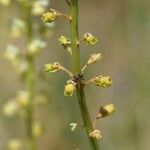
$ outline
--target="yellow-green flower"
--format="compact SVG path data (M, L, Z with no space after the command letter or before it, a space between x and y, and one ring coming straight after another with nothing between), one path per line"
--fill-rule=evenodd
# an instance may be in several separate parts
M84 37L83 35L85 42L86 40L87 45L95 45L97 42L98 41L96 37L95 37L90 33L86 33L85 35L84 33Z
M41 19L44 23L48 23L46 22L50 23L56 20L57 18L57 13L54 11L50 11L48 12L47 12L43 14L42 15Z
M112 85L112 81L113 82L110 76L103 76L101 75L99 76L94 79L93 78L93 83L98 86L101 87L106 88Z
M74 81L70 80L66 82L68 83L65 85L64 94L66 96L72 96L75 89L76 84L75 83Z
M45 71L48 72L55 72L61 69L61 65L57 62L53 62L55 63L45 64Z
M61 36L58 40L60 44L61 45L62 45L64 49L65 49L71 54L72 54L71 47L71 40L68 38L62 35Z
M71 44L71 43L70 39L62 35L61 36L58 40L60 44L66 47Z
M100 108L99 112L103 118L104 117L105 117L110 115L115 112L116 109L115 108L114 104L110 104L112 103L108 104Z

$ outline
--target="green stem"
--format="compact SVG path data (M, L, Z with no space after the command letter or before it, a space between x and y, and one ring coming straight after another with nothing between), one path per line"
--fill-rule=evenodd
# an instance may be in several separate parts
M32 133L32 127L34 119L33 120L34 112L33 100L34 98L34 87L35 89L34 83L35 85L34 80L34 60L32 56L28 56L28 53L27 55L27 59L29 66L26 77L26 86L27 90L29 93L29 103L30 101L29 105L26 110L27 114L25 122L26 124L26 132L27 136L28 148L30 150L36 150L36 146L34 137ZM27 26L27 34L28 44L32 41L33 35L33 23L31 11L31 4L32 0L27 0L25 3L25 11Z
M80 67L80 52L79 47L77 43L79 41L78 20L78 0L71 0L71 18L72 16L71 25L71 46L72 50L73 64L73 70L75 74L79 74L81 70ZM83 86L82 82L79 82L76 87L77 92L78 102L80 107L81 113L87 136L89 140L89 142L91 146L91 150L99 150L99 146L98 145L97 140L89 136L89 133L94 130L90 117L88 109L86 102L86 100L84 92L84 84Z

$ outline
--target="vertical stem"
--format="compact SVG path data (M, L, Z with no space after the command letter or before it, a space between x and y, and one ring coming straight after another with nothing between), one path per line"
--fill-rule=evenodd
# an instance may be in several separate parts
M29 105L26 110L27 114L25 122L26 126L26 130L28 146L29 150L36 150L36 146L34 137L32 133L33 118L34 112L33 100L34 98L34 67L35 69L34 64L34 60L32 56L29 56L27 53L27 59L29 66L28 71L26 77L26 86L27 90L29 93L29 103L30 101ZM27 0L25 3L25 11L27 26L27 36L28 44L30 43L33 37L33 26L32 19L31 8L31 4L32 0Z
M72 16L71 25L71 46L72 50L73 64L73 70L75 74L76 74L80 73L81 69L80 68L80 52L79 47L77 43L78 40L79 42L78 20L78 0L71 0L71 18ZM78 102L80 107L81 113L87 136L89 140L89 142L91 146L91 150L99 150L99 147L96 139L90 137L89 134L90 132L94 130L92 124L86 102L86 100L84 92L84 87L82 83L83 82L79 82L76 87L77 93Z
M73 69L74 73L79 73L80 71L80 55L79 46L77 44L78 39L79 41L78 28L78 4L77 0L71 0L71 18L72 16L71 25L71 47L72 51L73 63Z

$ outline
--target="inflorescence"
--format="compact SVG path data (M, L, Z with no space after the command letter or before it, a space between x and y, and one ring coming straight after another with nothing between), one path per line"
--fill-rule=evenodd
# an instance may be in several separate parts
M101 61L102 59L102 54L100 53L94 53L92 54L91 54L86 64L84 65L79 74L75 74L71 72L71 71L67 69L59 63L58 62L54 62L46 64L45 65L45 71L53 73L53 72L62 71L66 72L68 74L69 78L66 82L66 84L64 87L64 95L67 96L72 96L78 84L83 84L81 85L86 86L90 84L93 84L99 87L103 88L107 88L111 86L113 82L112 78L109 76L101 75L101 74L92 78L88 80L85 80L84 75L84 71L89 65L94 64ZM115 108L113 104L108 104L108 105L100 107L100 109L95 121L94 120L93 125L94 131L89 131L89 136L96 139L100 139L102 137L101 132L100 130L96 129L95 125L98 119L108 116L114 112L115 110ZM72 20L71 16L64 14L52 9L49 9L51 10L43 14L41 20L45 23L50 23L59 18L57 17L63 16L69 20L70 21ZM85 33L81 39L75 44L80 45L83 40L88 46L93 46L97 44L98 40L95 36L90 33ZM71 39L63 35L62 34L58 40L60 45L72 55L71 44ZM72 123L70 124L72 132L76 128L77 124Z

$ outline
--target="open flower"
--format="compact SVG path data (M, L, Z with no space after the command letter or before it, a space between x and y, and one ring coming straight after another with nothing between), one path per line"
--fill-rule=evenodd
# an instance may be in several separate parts
M74 81L70 80L68 80L66 86L65 84L64 95L67 96L72 96L75 89L76 84L75 83Z
M96 53L98 54L92 54L89 59L87 63L88 64L93 64L100 61L102 58L102 54L100 53Z
M112 85L112 81L113 82L110 76L105 76L99 75L101 76L96 76L98 77L94 78L92 82L96 85L100 87L106 88Z
M85 42L86 40L87 45L95 45L97 42L98 41L96 37L95 37L90 33L86 33L85 35L84 33L84 37L83 35Z
M57 62L53 62L55 63L45 64L45 71L48 72L55 72L61 69L61 65Z

